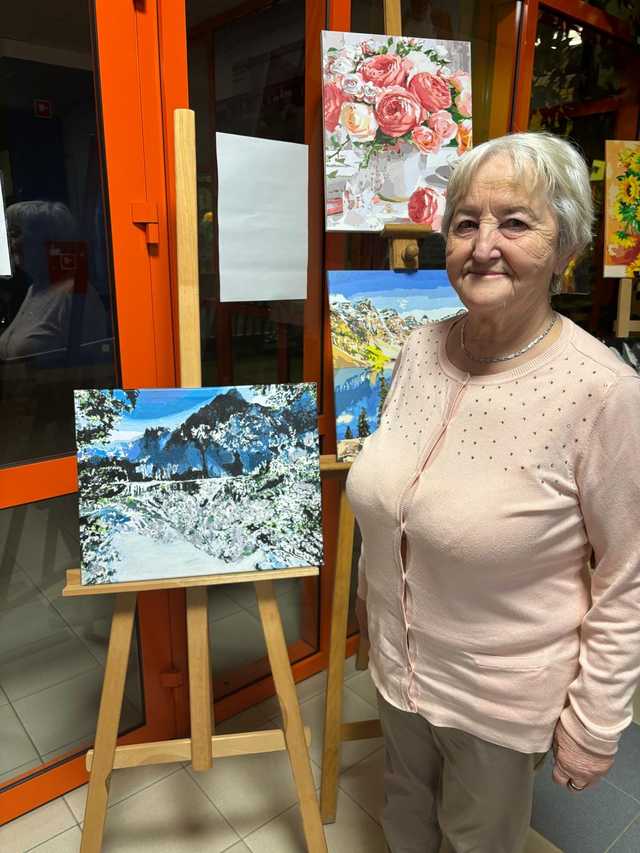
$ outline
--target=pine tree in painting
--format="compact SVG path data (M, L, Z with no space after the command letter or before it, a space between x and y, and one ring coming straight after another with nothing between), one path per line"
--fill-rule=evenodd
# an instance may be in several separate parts
M365 407L361 408L358 420L358 436L362 438L366 437L370 435L370 430L366 412Z
M384 376L384 373L381 371L378 377L379 391L379 402L377 412L377 421L379 426L381 420L385 402L389 390L389 386Z
M112 565L118 555L113 547L111 534L113 514L111 510L111 525L104 518L105 507L124 492L128 479L125 469L114 460L106 458L98 463L84 459L81 452L78 461L78 477L81 497L80 506L83 558L84 568L92 583L108 582L113 573ZM136 390L126 391L116 391L85 390L76 394L76 434L80 450L88 445L98 446L108 438L114 426L123 415L134 411L140 391Z
M78 445L91 444L106 439L111 432L116 422L125 414L133 411L140 393L139 390L128 390L124 391L116 390L105 391L101 390L89 390L80 392L76 396L76 416L77 420L76 433Z
M353 439L353 434L351 429L350 426L347 426L344 437L345 440Z
M194 443L201 454L203 478L207 478L209 474L206 458L206 452L211 443L212 431L210 425L202 423L197 425L193 425L189 427L188 432L189 437Z

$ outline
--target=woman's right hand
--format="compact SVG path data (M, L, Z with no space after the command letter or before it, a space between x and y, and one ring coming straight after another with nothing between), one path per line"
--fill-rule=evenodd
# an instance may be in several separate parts
M369 642L367 609L366 602L358 596L356 597L355 610L360 632L361 639Z

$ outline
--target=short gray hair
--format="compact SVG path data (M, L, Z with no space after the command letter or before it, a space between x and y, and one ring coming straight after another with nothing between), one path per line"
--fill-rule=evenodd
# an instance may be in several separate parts
M6 216L8 227L16 227L23 231L32 232L43 240L54 241L69 241L74 239L76 235L76 226L74 218L67 206L60 202L41 200L32 200L21 202L17 202L7 207Z
M528 132L511 134L487 141L465 153L455 166L447 188L446 206L442 223L442 235L447 238L451 220L458 204L467 192L480 166L496 155L505 154L509 156L513 164L516 181L530 182L533 174L534 186L545 192L558 224L558 253L570 257L578 256L591 242L594 217L588 168L582 155L568 141L546 132ZM555 291L559 277L554 275L551 285Z
M77 229L73 215L64 203L44 200L32 200L11 204L6 211L6 217L9 234L13 236L14 231L18 230L23 245L21 265L31 278L45 282L49 274L46 246L47 242L70 241L76 239Z

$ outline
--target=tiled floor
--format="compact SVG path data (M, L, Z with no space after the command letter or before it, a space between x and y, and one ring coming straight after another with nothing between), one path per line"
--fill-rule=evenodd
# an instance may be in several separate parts
M0 541L4 546L0 587L0 782L90 741L96 717L112 603L99 598L61 599L65 568L77 564L77 521L65 497L26 508L26 515L0 513ZM104 853L189 853L225 851L232 853L294 853L305 850L286 755L274 754L222 760L208 774L195 774L182 764L114 772ZM640 727L635 724L625 733L614 769L595 790L573 796L552 783L550 762L538 776L528 853L640 853ZM338 821L326 830L331 853L383 853L384 845L378 820L382 799L382 749L380 740L345 743L342 752ZM209 599L215 665L232 669L265 654L252 584L241 584L214 591ZM0 829L1 853L75 853L79 848L85 789L80 789ZM315 776L319 783L324 699L323 673L297 685L304 721L312 730L311 754ZM344 697L345 720L367 719L376 714L374 690L367 674L354 672L352 659L347 666ZM278 704L273 698L219 727L220 732L280 726ZM299 582L278 581L276 587L288 640L297 640L301 602ZM135 722L141 705L135 655L128 676L125 722ZM640 700L634 717L640 723Z
M95 728L113 602L111 598L62 599L61 594L67 568L78 565L77 506L71 495L24 507L1 511L0 520L0 784L71 750L85 748L91 741ZM141 719L141 695L136 652L134 648L127 681L123 726L138 724Z
M197 774L181 764L114 771L103 853L271 853L301 853L305 850L297 804L285 753L222 759L207 773ZM637 853L640 848L640 785L631 753L640 754L640 733L634 725L627 760L621 762L604 793L603 809L610 815L604 826L596 792L581 807L579 797L563 802L563 792L541 777L536 793L535 827L556 840L554 845L532 829L525 853L586 853L610 849L616 853ZM337 822L325 828L330 853L384 853L385 848L379 818L382 801L382 748L379 740L347 743L343 748ZM87 788L81 788L0 829L0 849L5 853L77 853ZM319 785L325 675L319 674L297 686L304 720L312 728L312 768ZM347 662L344 697L345 719L353 720L370 718L377 714L373 689L367 673L355 673L352 659ZM220 733L272 727L280 723L276 701L271 699L217 727Z
M37 504L0 512L0 783L5 782L49 760L89 744L94 734L113 603L112 597L62 598L66 569L79 565L77 502L74 496L66 496ZM237 669L266 655L253 584L238 584L210 590L209 601L213 657L217 675ZM288 642L299 640L303 601L301 580L281 580L275 584ZM126 699L122 729L141 722L142 701L135 639L126 686Z

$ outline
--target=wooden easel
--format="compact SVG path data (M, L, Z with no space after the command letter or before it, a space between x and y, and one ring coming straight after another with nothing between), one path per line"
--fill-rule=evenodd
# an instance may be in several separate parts
M640 310L640 300L638 294L638 278L626 278L620 279L619 284L617 312L617 316L615 324L615 329L616 337L623 338L629 337L632 332L640 332L640 320L631 320L631 312Z
M342 722L342 697L347 626L350 592L355 520L343 486L350 464L327 460L323 468L327 475L342 478L337 549L333 593L328 670L325 706L320 811L324 823L335 823L337 807L337 795L341 742L379 737L382 733L379 720L375 719L346 723ZM381 235L390 240L389 263L391 270L417 271L419 254L418 239L431 232L431 228L413 224L393 224L385 227ZM402 36L401 17L401 0L385 0L385 34ZM356 660L356 669L366 670L368 665L368 643L360 639Z
M325 704L320 809L323 823L334 823L336 818L338 782L341 744L345 741L376 737L381 735L380 722L376 719L346 723L342 722L342 697L349 600L350 596L355 519L346 495L345 482L350 464L326 457L323 467L324 475L342 479L340 502L338 535L331 617L329 656ZM366 670L368 661L368 645L361 640L358 647L356 668Z
M299 801L308 853L328 853L307 749L311 734L303 725L276 596L272 580L319 574L317 566L253 573L243 573L95 586L81 586L79 570L68 570L64 596L116 594L94 749L87 752L87 765L90 775L80 853L101 853L112 769L189 760L196 772L210 769L214 758L287 750ZM191 736L187 738L125 746L116 746L138 593L153 590L180 589L186 589L186 596ZM213 736L213 709L207 602L207 587L237 582L254 582L261 621L284 728L221 736ZM181 382L186 388L201 385L197 249L197 226L194 112L178 109L175 114L177 225Z

